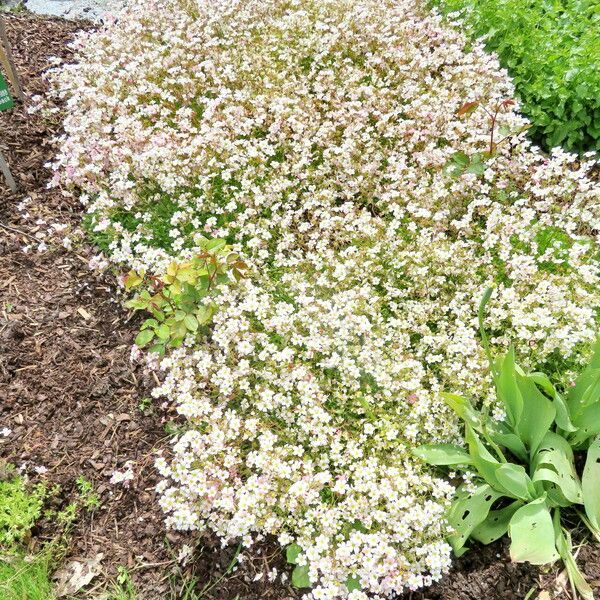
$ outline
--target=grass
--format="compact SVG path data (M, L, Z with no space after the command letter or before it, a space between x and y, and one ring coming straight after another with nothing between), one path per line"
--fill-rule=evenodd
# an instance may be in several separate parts
M55 596L52 591L52 584L50 580L50 558L45 552L34 557L30 557L18 554L10 554L6 556L0 556L0 599L5 600L53 600Z

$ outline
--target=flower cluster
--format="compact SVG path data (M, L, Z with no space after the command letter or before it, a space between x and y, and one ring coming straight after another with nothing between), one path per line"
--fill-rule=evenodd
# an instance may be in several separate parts
M443 515L454 489L411 456L415 443L459 439L458 424L439 399L440 390L479 393L479 401L487 402L486 362L477 340L476 308L485 287L496 286L487 324L498 348L516 339L523 365L552 364L566 372L585 357L597 331L600 194L589 175L596 165L559 151L545 157L518 133L502 144L480 172L450 173L447 166L457 152L475 156L489 146L489 120L484 110L457 116L466 101L495 106L513 94L511 83L495 59L427 11L420 0L141 0L98 32L82 34L78 41L78 62L52 74L57 90L68 102L55 183L82 189L92 232L116 264L160 274L172 260L193 256L204 235L228 238L251 267L247 279L222 286L210 336L190 341L163 359L164 382L153 392L174 402L190 427L175 443L173 460L159 459L161 504L171 526L181 529L211 529L226 542L241 538L246 546L267 535L301 546L297 564L308 567L312 599L385 597L437 581L451 563ZM500 130L520 130L525 122L509 105L497 117Z

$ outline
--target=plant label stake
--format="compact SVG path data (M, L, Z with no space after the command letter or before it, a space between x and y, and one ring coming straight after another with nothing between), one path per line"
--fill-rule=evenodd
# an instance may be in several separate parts
M2 74L0 72L0 112L12 108L14 104L9 92L7 83ZM7 162L0 151L0 170L4 176L9 187L14 192L16 192L16 183L11 173Z
M17 72L12 55L11 49L6 32L4 21L4 17L0 13L0 62L4 68L12 85L17 97L21 102L25 102L25 97L23 91ZM0 101L0 110L4 110L1 107L1 98Z

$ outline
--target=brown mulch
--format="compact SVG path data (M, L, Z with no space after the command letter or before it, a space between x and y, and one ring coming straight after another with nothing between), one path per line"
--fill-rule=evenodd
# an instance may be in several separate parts
M13 430L7 437L0 436L0 457L24 469L32 479L61 487L51 502L55 510L80 500L76 482L81 475L92 482L102 507L91 512L81 508L70 536L66 560L95 558L101 552L103 571L77 598L91 598L111 584L119 565L130 569L139 600L178 600L185 597L185 586L194 585L203 598L218 600L288 600L301 595L284 584L268 582L272 567L284 568L281 550L271 543L254 549L232 573L227 572L236 548L221 548L214 539L199 540L190 566L179 567L176 558L182 542L193 544L193 538L166 532L154 490L158 478L152 464L158 450L168 451L169 436L165 432L165 423L176 418L170 409L152 401L139 408L154 383L139 365L131 364L129 357L137 322L120 307L112 275L98 276L87 267L94 250L81 241L68 251L60 245L61 234L43 238L52 223L68 224L71 232L77 228L82 214L76 199L55 189L46 189L50 174L44 166L55 153L49 140L60 130L59 117L30 115L21 107L0 114L0 149L8 160L20 188L18 194L10 194L0 179L0 428ZM431 589L407 595L406 600L521 600L533 589L533 598L556 583L557 569L544 573L530 566L510 564L505 543L472 550L457 562L452 573ZM26 93L42 95L47 87L41 76L50 56L71 57L66 45L76 31L90 24L24 15L7 17L7 27ZM597 547L583 548L578 561L590 579L600 579L600 553ZM112 472L123 469L126 462L132 461L135 478L128 487L108 483ZM57 535L57 525L48 519L40 524L34 545ZM38 252L37 245L44 238L49 248ZM31 199L24 208L17 207L26 198ZM551 596L567 600L569 594Z

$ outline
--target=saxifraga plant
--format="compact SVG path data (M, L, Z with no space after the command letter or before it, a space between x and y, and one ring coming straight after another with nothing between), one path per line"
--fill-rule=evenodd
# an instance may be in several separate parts
M452 444L430 444L415 448L415 455L432 465L451 467L455 471L474 475L472 481L459 486L447 516L452 532L448 539L457 557L467 551L466 543L470 538L487 545L508 533L510 539L510 556L513 561L542 565L563 559L572 588L587 600L593 600L593 591L577 567L572 550L571 535L564 525L564 511L576 512L595 537L600 537L600 399L600 339L596 342L591 360L569 389L560 392L545 373L526 372L516 364L514 347L494 361L483 324L484 310L493 290L487 289L480 306L479 317L482 341L488 356L497 398L506 415L499 421L490 417L488 409L477 410L467 398L453 394L444 394L444 401L464 423L466 448ZM576 468L575 455L586 454L585 465L580 477Z

